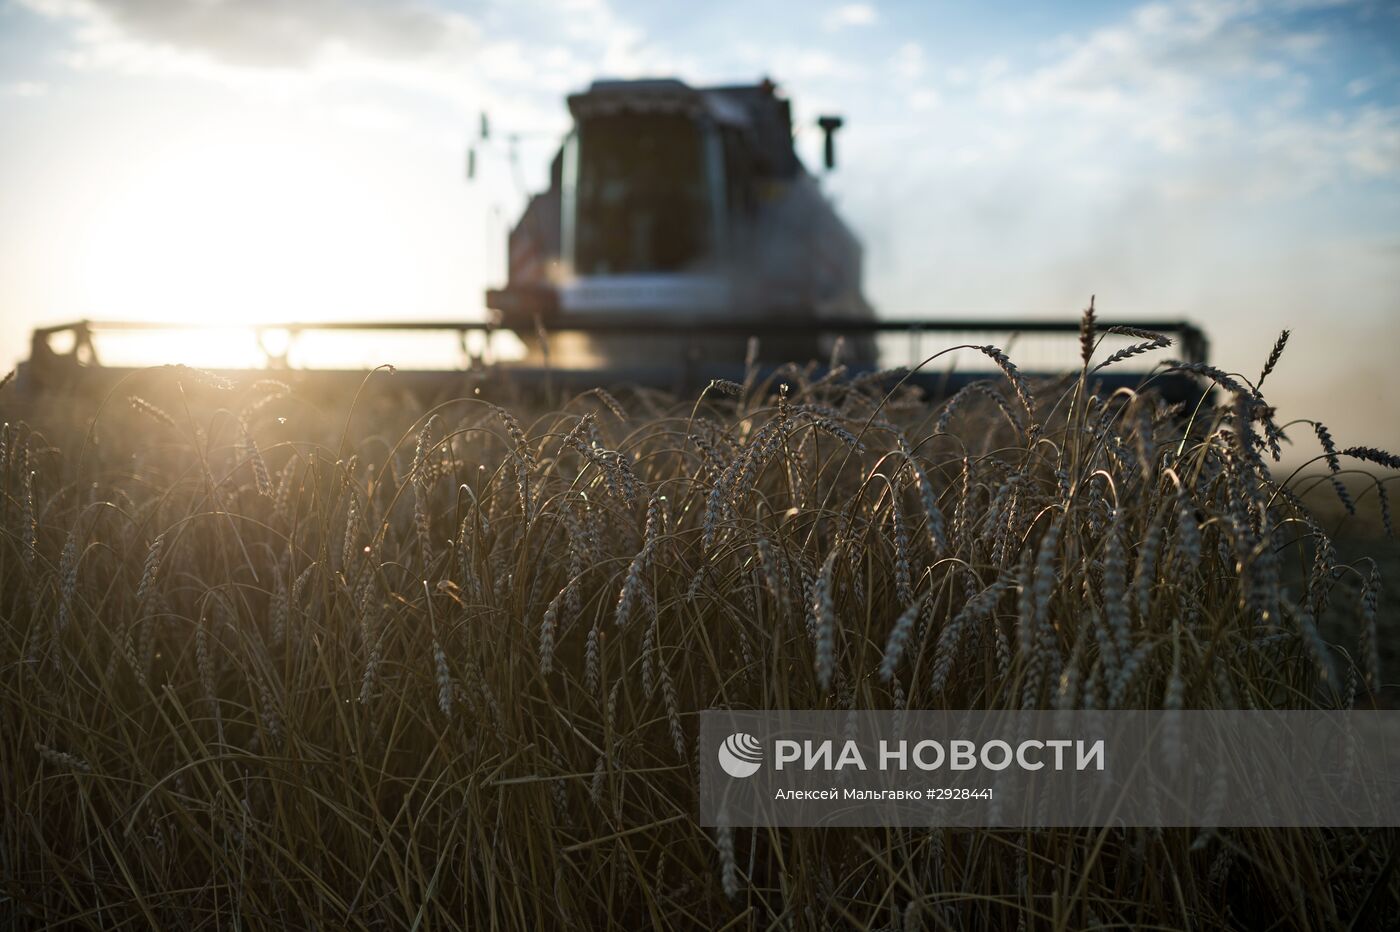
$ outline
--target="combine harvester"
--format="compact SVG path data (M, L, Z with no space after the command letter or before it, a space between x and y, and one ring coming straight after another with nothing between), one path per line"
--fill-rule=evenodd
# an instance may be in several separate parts
M509 237L508 282L485 295L490 319L477 322L380 322L278 323L255 329L270 367L314 392L337 393L363 378L363 370L291 369L288 362L302 334L319 331L455 333L463 350L455 369L401 369L395 383L428 401L488 383L520 390L578 390L629 383L685 392L716 378L742 380L750 338L757 338L760 368L819 360L826 365L839 338L842 363L853 373L919 363L925 353L958 343L993 343L1011 350L1025 370L1061 371L1076 366L1078 320L912 318L880 319L862 293L862 248L795 151L790 105L771 82L697 89L671 79L598 82L567 100L574 124L551 163L549 189L533 197ZM83 321L35 330L31 359L22 368L22 381L30 390L104 389L131 370L99 363L101 342L117 334L180 328L167 323ZM1134 321L1135 326L1172 335L1185 362L1205 362L1206 342L1189 322ZM910 377L931 394L944 394L988 373L956 372L942 366ZM1170 399L1198 397L1201 391L1189 376L1167 373L1153 382ZM839 117L823 116L816 122L825 135L825 168L833 169ZM513 332L525 353L507 361L495 351L502 331ZM1100 373L1107 386L1138 384L1142 372ZM1059 343L1059 353L1049 352L1027 353L1026 343ZM264 334L279 331L282 348L268 352Z

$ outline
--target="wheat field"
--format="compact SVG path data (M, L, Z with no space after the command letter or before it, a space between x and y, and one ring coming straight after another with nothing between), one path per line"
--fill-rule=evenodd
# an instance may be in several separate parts
M1197 364L1183 368L1214 391L1197 407L1168 406L1149 390L1101 392L1094 375L1129 358L1168 352L1165 337L1118 328L1133 344L1111 354L1086 314L1079 371L1030 380L996 347L963 348L998 375L935 403L898 384L899 373L860 377L796 366L683 398L618 387L534 407L475 394L414 411L393 400L391 372L370 373L362 397L319 409L277 379L229 380L178 366L142 371L88 411L46 411L4 425L0 455L0 723L0 919L17 928L337 929L764 928L784 929L1379 928L1400 914L1394 830L1177 830L701 829L697 824L695 717L699 709L1306 708L1373 704L1395 663L1378 629L1383 583L1375 559L1346 561L1297 491L1304 481L1333 486L1342 506L1390 518L1385 484L1363 472L1400 466L1386 451L1338 445L1321 423L1282 420L1262 394L1287 334L1249 377ZM1318 457L1294 477L1272 465L1285 441Z

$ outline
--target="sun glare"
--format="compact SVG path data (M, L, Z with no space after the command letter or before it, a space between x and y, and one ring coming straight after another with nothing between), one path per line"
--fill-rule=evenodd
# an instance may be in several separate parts
M80 301L88 316L218 326L215 332L163 332L137 340L108 337L104 362L183 362L214 367L261 366L267 357L251 324L415 317L415 308L404 306L404 284L421 280L422 262L406 235L423 205L391 200L351 167L337 147L271 139L251 141L231 132L175 142L157 158L117 171L120 181L88 214L85 236L74 245L72 273L81 283ZM385 345L307 335L293 345L291 359L345 367L379 363ZM455 361L462 355L450 337L444 350ZM443 364L443 351L428 351L432 363Z

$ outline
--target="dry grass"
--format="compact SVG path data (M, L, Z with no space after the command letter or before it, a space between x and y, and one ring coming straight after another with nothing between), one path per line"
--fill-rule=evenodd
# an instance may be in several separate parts
M1381 673L1372 569L1363 559L1344 564L1324 528L1265 464L1280 435L1272 413L1244 376L1201 370L1224 388L1198 411L1165 409L1150 393L1096 393L1093 323L1086 321L1084 370L1054 382L1029 382L998 349L978 348L1005 376L937 406L867 380L817 379L794 367L776 380L719 385L683 402L644 392L588 393L537 417L468 397L439 405L393 436L391 411L314 412L274 381L228 388L187 369L146 371L79 423L55 416L3 429L0 556L1 917L21 926L219 928L797 928L1369 927L1400 912L1391 831L1180 831L704 830L696 826L694 714L703 708L1304 707L1368 703Z

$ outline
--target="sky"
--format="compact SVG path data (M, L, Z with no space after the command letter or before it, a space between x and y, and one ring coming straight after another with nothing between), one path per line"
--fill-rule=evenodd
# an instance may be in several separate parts
M692 83L777 81L794 102L799 148L809 166L819 165L818 113L844 114L836 169L822 183L866 246L866 292L883 315L1076 316L1093 293L1104 318L1191 318L1209 332L1214 362L1254 377L1281 327L1294 335L1269 394L1284 416L1322 418L1341 442L1400 446L1400 96L1400 3L1297 0L1147 3L642 2L598 0L433 3L428 0L0 0L0 366L25 356L31 327L82 317L204 320L478 318L483 288L503 281L505 236L569 124L563 98L598 77L677 76ZM492 131L475 180L465 178L465 152L485 111Z

